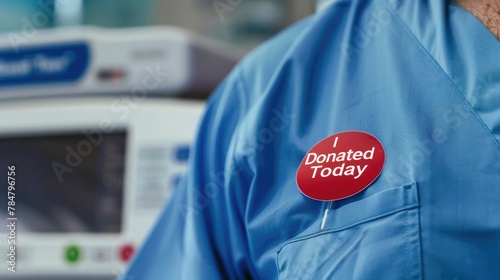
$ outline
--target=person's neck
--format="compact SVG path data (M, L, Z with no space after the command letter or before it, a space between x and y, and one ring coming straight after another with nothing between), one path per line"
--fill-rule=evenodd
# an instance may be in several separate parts
M500 40L500 0L454 0L457 4L467 10L486 26L495 37Z

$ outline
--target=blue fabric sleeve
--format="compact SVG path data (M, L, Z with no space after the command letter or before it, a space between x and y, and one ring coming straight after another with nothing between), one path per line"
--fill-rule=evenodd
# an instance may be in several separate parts
M238 71L234 70L213 94L202 122L194 145L187 174L181 179L150 235L141 249L137 254L122 279L156 280L161 279L243 279L248 278L248 263L242 213L243 206L237 204L244 201L245 194L244 187L237 184L242 180L230 178L240 174L241 170L229 158L227 153L237 126L246 109L246 98L242 84L238 79ZM231 188L227 188L230 180Z

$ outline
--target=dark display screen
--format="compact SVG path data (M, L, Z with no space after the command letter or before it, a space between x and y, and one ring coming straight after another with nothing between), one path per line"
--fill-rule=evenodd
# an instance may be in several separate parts
M0 182L7 182L7 167L14 165L16 172L15 206L18 228L18 232L47 233L116 233L121 231L124 186L126 139L126 131L114 133L104 134L99 132L89 133L84 132L64 135L20 136L0 138L0 171ZM7 218L7 199L0 209L0 216ZM7 188L2 196L2 200L6 199ZM5 231L3 226L0 231Z

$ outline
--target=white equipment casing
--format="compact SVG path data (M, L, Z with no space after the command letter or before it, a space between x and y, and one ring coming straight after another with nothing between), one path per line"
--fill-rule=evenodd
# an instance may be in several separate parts
M140 95L145 87L148 95L187 96L203 97L220 82L240 58L241 54L210 39L195 35L175 27L157 27L118 29L104 29L87 27L45 31L39 31L39 35L29 39L27 43L18 45L6 36L0 36L0 100L10 98L50 96L122 94L126 92ZM82 71L82 75L70 81L62 81L26 84L18 83L11 86L2 86L2 78L11 78L5 74L12 74L12 70L8 71L9 67L21 68L15 75L21 75L33 69L23 68L18 61L8 63L8 59L2 57L2 52L6 51L16 55L20 51L36 48L51 47L55 44L59 46L76 43L85 45L88 49L88 64ZM48 69L64 71L65 63L75 62L70 50L67 57L55 56L46 63ZM37 85L35 92L33 85Z
M13 46L6 37L0 41L0 164L0 178L7 178L7 165L17 165L16 174L19 185L15 199L18 213L22 212L29 199L35 198L42 202L44 195L62 188L56 180L91 171L97 179L110 174L122 177L122 181L89 186L97 190L92 198L81 197L81 201L95 202L104 217L92 216L105 226L107 217L119 215L118 224L111 224L112 230L94 230L43 232L31 229L36 228L33 217L56 215L55 220L72 222L69 210L61 210L55 214L32 211L29 216L18 215L16 241L16 273L7 270L9 246L5 240L9 233L5 226L0 231L0 259L4 265L0 272L0 279L52 279L114 279L120 275L133 253L142 243L187 165L188 152L204 109L204 100L236 63L240 56L232 50L208 40L196 37L176 28L155 27L117 30L106 30L94 28L43 31L22 46ZM99 153L115 148L91 141L101 136L116 135L125 148L111 157L87 156L84 146ZM57 150L51 146L34 149L22 148L42 140L48 143L61 143ZM50 164L38 165L38 152ZM7 209L0 209L0 218L7 222ZM111 185L119 186L121 191L115 192L104 190ZM69 192L73 204L78 202L79 196ZM76 224L66 226L73 229L86 228ZM21 186L30 180L40 183ZM75 156L82 158L76 163L71 163ZM38 193L22 194L29 189ZM71 138L80 142L63 142ZM79 184L76 179L67 184ZM61 164L54 168L56 160ZM73 190L66 187L62 191Z

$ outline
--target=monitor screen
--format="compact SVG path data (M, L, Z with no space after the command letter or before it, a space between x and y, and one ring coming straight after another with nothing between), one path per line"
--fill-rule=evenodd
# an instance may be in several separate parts
M0 142L0 171L0 182L7 182L8 166L15 166L15 214L17 218L17 231L31 233L119 233L122 229L122 214L124 187L126 140L126 131L105 134L100 132L91 134L82 133L1 137ZM1 203L6 206L0 208L0 214L5 220L8 216L7 203ZM1 227L0 231L6 232L7 227ZM1 196L6 201L7 193Z

